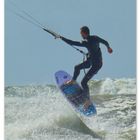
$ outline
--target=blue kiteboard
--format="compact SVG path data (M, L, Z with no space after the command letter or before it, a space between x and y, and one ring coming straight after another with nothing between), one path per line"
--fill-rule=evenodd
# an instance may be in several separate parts
M67 100L72 106L75 110L76 111L83 115L88 116L92 116L97 114L96 108L92 101L86 96L86 92L85 94L80 86L76 81L72 80L72 76L67 73L68 72L63 71L59 71L55 73L55 77L57 84L64 96Z

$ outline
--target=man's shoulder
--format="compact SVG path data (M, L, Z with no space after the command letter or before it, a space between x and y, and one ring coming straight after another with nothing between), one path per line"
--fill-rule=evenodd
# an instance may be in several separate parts
M91 35L90 38L94 40L100 38L96 35Z
M96 38L100 38L96 35L92 35L89 37Z

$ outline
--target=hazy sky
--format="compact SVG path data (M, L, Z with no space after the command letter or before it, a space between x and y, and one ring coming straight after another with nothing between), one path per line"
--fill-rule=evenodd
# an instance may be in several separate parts
M18 7L16 7L10 3L11 0L6 0L5 5L5 66L5 81L6 85L16 85L39 84L50 84L55 83L54 77L54 73L58 70L64 70L73 75L74 66L82 61L82 55L73 49L67 44L60 40L56 40L46 32L22 19L10 11L13 10L23 15L21 11L22 9L30 13L34 17L47 27L70 39L75 40L81 41L81 37L79 33L80 26L87 25L90 29L92 34L97 35L107 40L114 51L113 54L109 54L106 49L105 45L99 45L102 51L104 64L102 68L99 72L93 79L103 79L108 77L113 78L129 78L136 76L136 59L136 5L135 0L74 0L13 0L15 2ZM84 73L81 70L81 75L78 80L80 80Z

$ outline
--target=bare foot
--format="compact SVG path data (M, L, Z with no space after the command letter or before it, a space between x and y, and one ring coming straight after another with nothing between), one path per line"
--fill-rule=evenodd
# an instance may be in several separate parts
M66 81L66 84L73 84L77 83L73 80L68 80L70 81Z
M65 82L67 83L65 84L70 84L74 81L70 80Z

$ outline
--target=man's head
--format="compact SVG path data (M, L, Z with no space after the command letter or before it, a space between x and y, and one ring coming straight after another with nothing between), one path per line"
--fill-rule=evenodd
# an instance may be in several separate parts
M84 26L80 28L80 32L83 39L85 39L90 35L90 31L88 27L86 26Z

